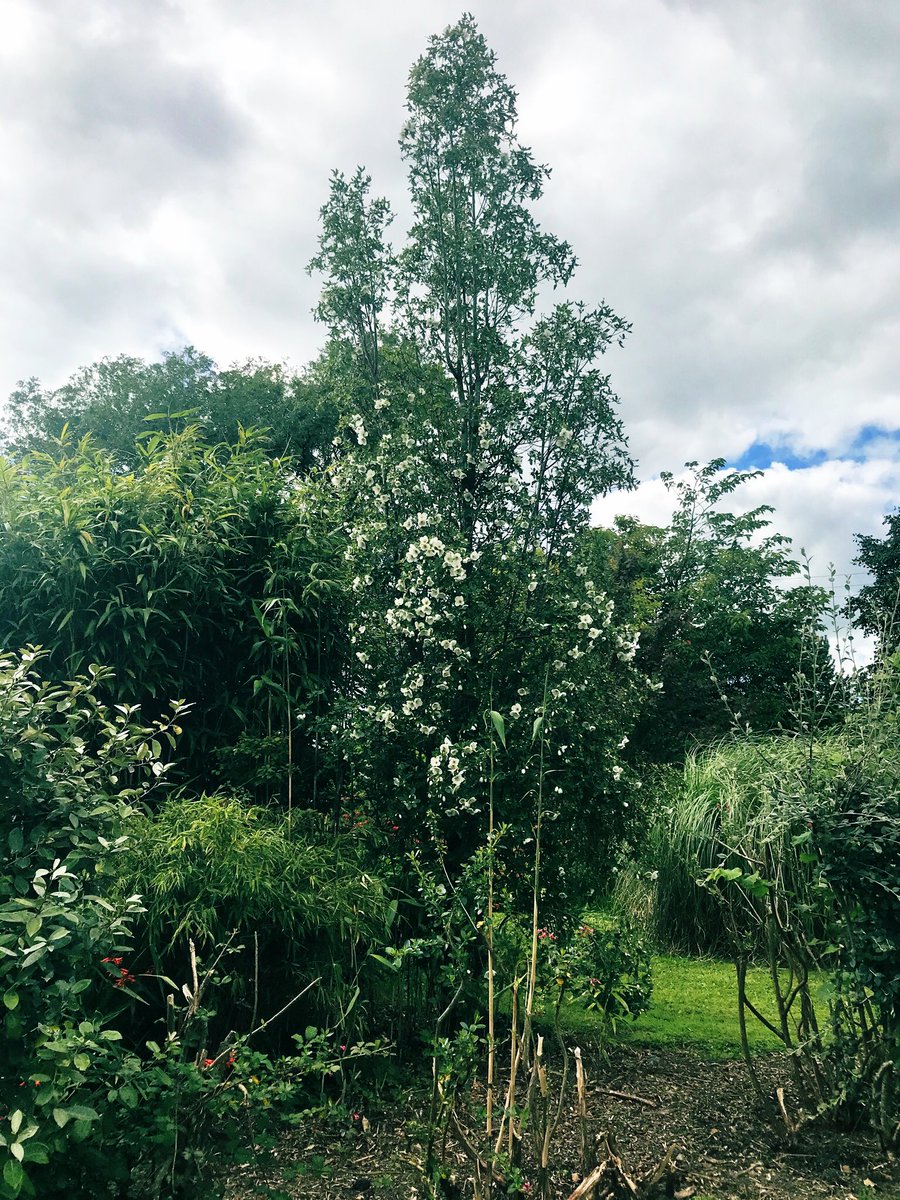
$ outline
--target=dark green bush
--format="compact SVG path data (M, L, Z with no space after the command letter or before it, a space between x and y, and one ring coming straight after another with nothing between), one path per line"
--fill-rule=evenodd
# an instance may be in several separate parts
M289 781L312 794L320 761L309 728L325 712L344 657L340 607L343 542L328 526L327 508L315 483L297 481L286 465L270 459L254 437L242 434L237 445L206 445L195 427L145 438L136 468L128 473L88 440L59 442L53 454L35 453L14 464L0 460L0 517L5 525L0 547L0 648L40 643L48 653L48 669L55 678L72 678L94 661L110 668L99 693L108 702L139 704L146 718L161 715L175 696L191 704L180 740L178 774L203 786L228 779L229 759L210 757L246 737L281 735L281 754L268 754L262 779L242 767L240 782L264 798L287 797Z

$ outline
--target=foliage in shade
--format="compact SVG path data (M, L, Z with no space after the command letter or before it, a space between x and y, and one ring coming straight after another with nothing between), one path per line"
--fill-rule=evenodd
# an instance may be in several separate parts
M224 946L214 946L199 960L193 951L171 972L179 982L146 970L135 942L135 925L144 910L138 897L115 885L127 872L121 861L137 813L170 770L160 757L177 735L177 711L166 721L143 727L127 705L108 710L98 697L105 679L100 668L61 685L43 678L46 654L0 655L0 840L6 849L0 887L0 1198L97 1196L140 1198L220 1196L222 1176L266 1135L271 1119L309 1104L311 1080L340 1078L345 1066L382 1051L379 1043L347 1045L324 1028L294 1036L295 1052L275 1065L248 1042L276 1011L260 1010L261 1024L245 1023L213 1049L212 1018L225 992ZM328 887L340 871L322 855L320 885L353 908L366 884L372 897L379 889L359 874L344 892ZM136 1016L149 1008L154 1042L134 1038ZM252 814L243 820L243 852L252 840ZM358 931L367 918L356 909L346 922ZM335 914L333 906L319 920L318 930ZM232 813L231 829L242 824Z
M304 981L318 976L326 984L309 998L333 1020L338 1019L371 946L381 947L389 937L393 911L383 884L366 868L364 844L352 835L332 836L319 813L295 811L290 814L250 805L231 794L172 797L156 812L130 822L127 852L118 859L118 891L141 894L146 911L138 928L156 958L166 962L183 953L187 937L207 952L233 935L245 951L240 962L240 998L248 1008L253 1003L254 945L258 962L259 1003L265 1011L277 1008Z

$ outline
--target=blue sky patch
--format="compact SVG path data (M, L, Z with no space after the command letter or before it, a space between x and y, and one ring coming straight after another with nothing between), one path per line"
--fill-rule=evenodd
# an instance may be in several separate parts
M818 450L808 455L798 455L785 445L773 446L763 442L756 442L736 459L729 461L728 466L739 470L760 469L767 469L775 462L782 463L792 470L819 465L828 459L829 455L823 450Z
M875 443L887 441L896 444L900 449L900 429L889 429L876 425L863 425L844 452L828 452L821 448L808 454L797 454L784 444L771 445L765 442L755 442L738 457L728 462L728 467L741 470L758 469L768 469L775 462L782 463L791 470L813 467L831 459L838 459L862 462L869 458L868 448Z
M889 429L876 425L865 425L859 431L851 447L849 457L865 458L864 449L873 442L886 440L895 443L900 447L900 429Z

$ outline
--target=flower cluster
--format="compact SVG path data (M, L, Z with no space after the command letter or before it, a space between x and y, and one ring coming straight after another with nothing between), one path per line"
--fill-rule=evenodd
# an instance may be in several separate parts
M102 958L101 962L110 966L117 968L119 973L117 978L113 981L115 987L122 988L128 984L136 982L136 976L125 966L123 966L123 958L120 956Z

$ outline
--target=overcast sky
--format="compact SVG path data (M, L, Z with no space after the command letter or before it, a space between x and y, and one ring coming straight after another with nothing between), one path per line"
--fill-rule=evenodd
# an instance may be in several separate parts
M520 95L520 137L554 171L538 219L572 243L581 263L569 292L588 301L604 298L634 325L631 339L608 361L643 484L637 493L606 499L597 515L626 511L658 521L667 515L658 471L717 456L766 472L745 491L746 502L775 504L777 526L813 554L813 571L851 570L853 532L875 532L900 497L900 3L882 0L470 0L469 6ZM375 187L403 211L404 173L397 149L407 71L429 37L459 17L460 6L436 0L0 0L0 398L29 375L58 386L79 365L122 352L150 357L190 342L225 364L256 355L303 365L323 341L311 315L318 288L306 274L330 170L367 166Z

